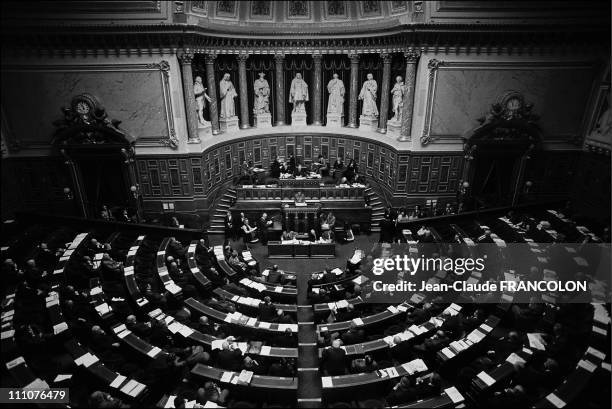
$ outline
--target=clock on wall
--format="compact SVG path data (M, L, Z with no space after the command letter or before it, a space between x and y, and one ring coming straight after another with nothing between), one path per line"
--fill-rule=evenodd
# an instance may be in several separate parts
M515 91L509 91L503 95L501 99L500 104L504 112L504 116L509 117L514 117L522 111L524 107L524 100L523 96L519 93Z
M99 102L93 95L87 94L81 94L72 98L71 107L74 113L84 119L91 116L96 117L97 113L100 112L101 107Z

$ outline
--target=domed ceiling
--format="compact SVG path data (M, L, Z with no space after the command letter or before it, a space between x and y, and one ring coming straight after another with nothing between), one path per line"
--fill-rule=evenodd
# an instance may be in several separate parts
M196 24L214 31L227 32L229 26L238 32L258 34L269 32L280 33L289 32L293 34L343 32L358 32L393 28L413 20L413 13L423 13L423 2L405 1L191 1L187 23Z

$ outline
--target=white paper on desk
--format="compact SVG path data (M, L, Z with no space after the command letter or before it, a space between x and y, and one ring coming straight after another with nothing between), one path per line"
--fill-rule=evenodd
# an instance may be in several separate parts
M253 318L249 318L245 324L245 325L254 327L256 325L257 319L252 317Z
M467 337L468 340L474 343L478 343L486 336L477 330L473 330Z
M211 342L211 350L222 349L222 346L224 342L224 340L220 339L216 339Z
M281 293L283 291L283 287L281 286L276 286L274 290L277 293Z
M102 289L99 285L98 287L91 288L90 295L96 295L101 293L102 291Z
M332 302L328 303L328 307L331 311L332 310L336 308L336 303Z
M325 388L329 388L333 387L332 377L328 376L321 378L322 382L322 387Z
M260 351L260 355L269 356L271 352L271 346L262 346Z
M9 370L17 366L25 363L25 359L21 356L20 356L6 363L6 366Z
M506 360L508 362L513 365L518 362L519 363L526 363L526 361L518 355L515 353L511 353Z
M538 333L528 333L527 335L529 343L529 346L535 349L543 351L545 350L546 344L542 337L542 335Z
M122 392L129 395L132 390L136 387L138 383L137 381L132 379L133 380L129 380L121 389Z
M147 355L153 358L158 355L161 351L162 350L158 347L153 347L149 352L148 350Z
M587 354L590 354L596 357L601 360L604 360L605 358L605 354L602 352L592 347L589 347L586 351Z
M58 383L72 378L72 374L58 374L54 380L53 381L54 383Z
M444 391L451 400L453 404L456 404L464 401L464 397L461 394L457 389L457 388L453 386L444 390Z
M391 305L387 307L387 310L391 312L393 314L397 314L398 312L397 308L395 306Z
M110 387L117 389L126 379L126 376L125 376L118 374L116 378L111 382Z
M87 353L82 360L82 365L87 368L93 364L99 361L98 357L89 353Z
M394 367L388 367L390 368L386 368L386 372L388 373L390 378L400 377L399 376L399 374L396 368Z
M1 334L1 339L13 338L15 331L11 329L12 330L4 331Z
M340 275L344 272L339 268L334 268L331 272L336 275Z
M25 389L33 389L44 390L49 389L49 386L46 381L43 380L39 378L36 378L36 379L27 385L22 388Z
M441 350L441 351L444 356L445 356L449 359L453 358L456 355L447 347L446 347Z
M478 374L477 373L477 377L483 381L487 386L491 386L492 385L496 382L494 378L493 378L487 373L483 371Z
M589 372L594 372L597 366L591 362L586 360L580 360L578 363L577 367L580 367L588 371Z
M53 331L55 336L56 335L68 329L68 326L66 322L62 322L53 326Z
M126 329L126 330L123 331L117 334L117 336L121 339L125 338L127 335L131 334L131 331Z
M562 408L566 406L566 403L553 393L550 393L546 398L548 401L556 407L558 408Z
M168 330L174 334L178 333L181 329L183 325L175 321L168 325Z
M358 317L358 318L353 319L352 321L355 325L359 326L363 326L364 324L363 320L362 319Z
M220 382L228 383L232 380L233 374L234 376L233 372L224 372L220 379Z
M491 331L492 331L492 327L488 325L483 323L484 324L481 324L480 328L487 333Z
M427 371L427 367L425 363L422 359L416 359L414 360L409 362L402 365L403 368L410 374L414 374L414 373Z
M258 325L260 328L269 329L271 325L271 323L267 322L262 322L260 321Z

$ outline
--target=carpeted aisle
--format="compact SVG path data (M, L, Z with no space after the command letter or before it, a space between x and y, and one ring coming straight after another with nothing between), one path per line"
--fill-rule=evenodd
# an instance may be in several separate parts
M298 292L297 301L298 309L297 313L298 327L298 359L297 363L298 377L298 385L297 396L299 408L317 408L322 407L322 396L321 375L319 371L319 358L317 344L317 338L313 307L308 301L307 294L308 287L307 283L311 273L321 271L327 268L345 268L347 260L352 256L355 249L370 250L373 244L378 241L378 234L368 235L355 235L355 242L336 245L336 257L328 259L267 259L267 247L259 243L245 245L242 240L231 242L231 247L240 252L248 247L262 269L275 264L283 270L297 273L297 286ZM222 245L224 239L222 235L210 235L210 245Z

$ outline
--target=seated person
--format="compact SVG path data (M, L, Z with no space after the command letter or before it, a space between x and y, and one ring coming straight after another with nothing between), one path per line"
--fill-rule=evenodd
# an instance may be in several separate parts
M240 260L239 255L238 257L238 252L234 250L228 260L228 264L232 267L241 271L246 271L247 265L247 264Z
M346 178L348 177L342 177L339 182L338 185L342 186L345 185L349 185L350 183L348 179Z
M326 159L323 155L319 155L317 162L313 163L313 171L319 173L322 177L328 175L329 173L329 166Z
M290 174L294 174L296 167L296 160L293 154L290 154L287 163L285 164L286 172Z
M372 372L378 369L378 365L376 361L372 357L371 355L367 354L362 358L354 359L351 364L351 372L355 373Z
M407 222L411 219L410 218L406 213L405 209L403 209L399 212L401 213L397 216L396 223L400 223Z
M297 233L293 231L283 231L282 235L281 236L281 240L286 241L295 240L297 236Z
M336 170L341 170L344 168L344 164L342 158L337 158L334 163L333 165L333 169Z
M244 235L245 242L249 240L249 243L255 243L259 241L259 240L256 236L257 227L254 227L250 226L248 218L245 218L243 224L241 228Z
M296 203L305 203L306 201L305 196L302 191L297 191L294 197L295 204Z
M282 284L283 280L283 275L281 271L279 270L278 265L274 265L269 271L266 281L271 284L275 284L279 283Z
M336 219L332 212L330 211L327 215L325 219L325 223L328 227L329 230L333 230L336 222Z
M332 231L328 229L323 231L319 240L321 242L325 243L329 243L333 242L334 238L334 235Z

